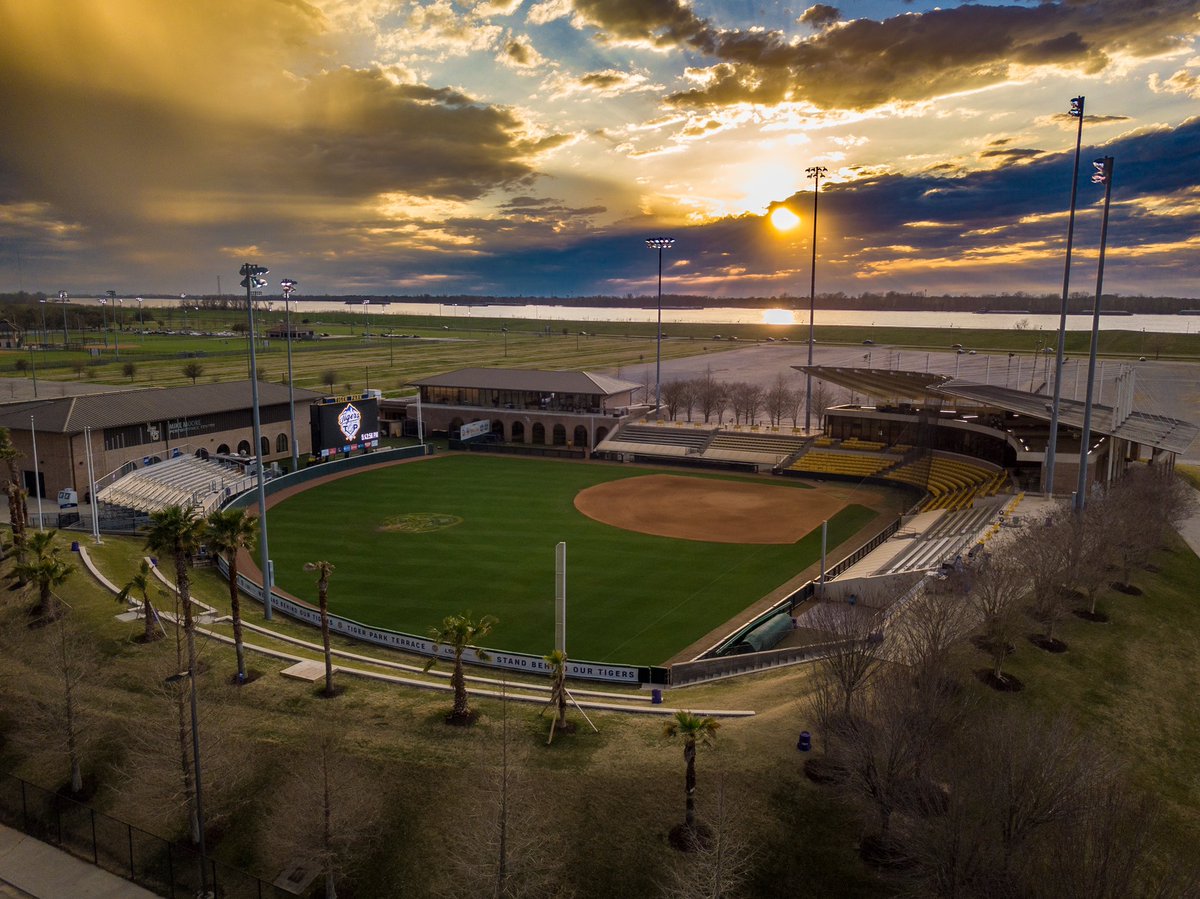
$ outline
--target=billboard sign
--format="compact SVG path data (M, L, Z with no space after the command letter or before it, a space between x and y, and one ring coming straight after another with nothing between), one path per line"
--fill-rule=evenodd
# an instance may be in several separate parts
M460 439L464 441L490 433L492 428L490 420L479 420L462 425L460 429Z

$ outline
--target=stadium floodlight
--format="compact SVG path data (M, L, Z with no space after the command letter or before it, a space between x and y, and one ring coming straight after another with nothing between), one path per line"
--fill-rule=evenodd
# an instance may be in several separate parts
M290 297L297 287L299 283L289 277L279 281L285 305L285 318L288 376L290 436L291 440L292 472L298 471L298 451L296 440L292 353L292 330L290 320Z
M1097 280L1094 302L1084 417L1080 440L1080 458L1074 508L1075 513L1082 513L1086 505L1087 476L1092 406L1094 389L1102 286L1111 198L1114 157L1106 156L1094 162L1093 183L1105 184L1105 193L1098 261Z
M1061 384L1064 358L1066 325L1070 279L1080 157L1085 97L1078 96L1071 99L1069 115L1078 119L1073 172L1072 177L1064 269L1063 287L1061 296L1059 325L1055 363L1055 369L1049 438L1043 463L1043 490L1046 497L1053 496L1056 457L1057 437L1061 400Z
M647 239L645 243L648 248L657 250L658 258L657 321L656 344L655 405L655 418L656 422L661 420L661 353L662 329L662 258L663 250L671 248L675 242L673 238L660 238Z
M246 289L249 336L249 378L251 389L254 450L257 466L257 491L260 531L260 554L262 578L262 597L265 620L272 620L272 589L265 496L265 479L255 345L255 329L252 290L265 288L266 282L264 276L270 272L268 268L247 262L238 271L243 277L242 284Z
M812 166L806 169L806 175L814 179L813 222L810 273L810 315L807 362L809 369L813 365L815 312L815 279L817 255L817 234L819 189L820 179L827 174L827 168L823 166ZM810 372L806 371L805 430L807 434L811 427L812 380Z
M59 302L62 306L63 312L63 322L64 350L67 349L69 343L67 313L67 307L69 300L67 290L61 290L58 292Z

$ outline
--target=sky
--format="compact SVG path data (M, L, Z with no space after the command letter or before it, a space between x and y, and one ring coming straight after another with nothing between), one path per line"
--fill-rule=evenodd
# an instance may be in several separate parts
M1094 158L1115 157L1104 291L1200 297L1200 0L1004 0L974 3L867 0L812 5L754 0L0 0L0 290L209 294L236 291L239 265L250 260L299 282L299 294L571 296L654 294L659 262L646 237L675 238L663 257L663 292L718 297L809 295L815 166L825 167L817 208L817 292L1059 293L1062 285L1077 120L1067 115L1072 96L1086 97L1071 289L1095 291L1104 191L1090 180ZM772 229L766 214L785 203L801 218L789 233Z

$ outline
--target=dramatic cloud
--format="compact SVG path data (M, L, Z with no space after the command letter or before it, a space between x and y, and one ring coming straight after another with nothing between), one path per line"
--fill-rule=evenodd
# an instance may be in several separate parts
M895 101L910 102L1003 83L1023 70L1071 68L1092 74L1103 69L1116 57L1148 57L1177 48L1200 29L1193 0L1165 0L1152 4L1132 4L1122 0L1094 0L1090 2L1046 2L1033 7L971 5L906 14L879 21L854 19L795 43L778 33L719 31L691 15L620 17L621 5L602 4L611 15L607 21L594 14L595 3L584 4L580 14L590 22L632 40L637 29L656 45L672 43L698 49L723 61L711 67L706 86L674 93L669 101L679 106L706 106L745 103L772 104L804 100L825 108L869 108Z
M823 4L817 4L805 10L798 19L798 22L820 30L842 19L840 11L834 7Z

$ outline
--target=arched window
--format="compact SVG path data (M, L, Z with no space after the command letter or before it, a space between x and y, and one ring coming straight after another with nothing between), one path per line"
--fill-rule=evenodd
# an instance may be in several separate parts
M230 452L229 446L225 444L218 445L217 452L219 454L228 455Z
M464 423L463 418L456 417L451 420L448 429L449 437L453 439L458 439L461 428Z
M497 436L502 442L504 439L504 425L502 421L497 420L492 422L491 433Z
M560 424L555 424L553 430L553 445L560 446L566 446L566 429L564 425Z
M289 449L288 436L281 432L276 439L276 453L286 453Z
M525 431L523 422L518 421L513 423L510 430L511 434L510 438L513 443L524 443Z
M251 444L246 439L239 442L237 449L237 454L241 456L249 456L251 453Z
M532 430L532 434L531 443L538 445L545 445L545 426L541 422L533 423Z
M584 426L580 425L574 429L573 440L573 445L580 447L586 447L588 444L588 437L587 430Z
M596 444L598 445L604 440L608 433L608 429L605 427L600 427L596 429Z
M264 436L261 439L261 453L263 457L270 455L270 441L268 437Z

